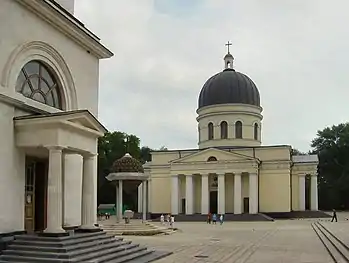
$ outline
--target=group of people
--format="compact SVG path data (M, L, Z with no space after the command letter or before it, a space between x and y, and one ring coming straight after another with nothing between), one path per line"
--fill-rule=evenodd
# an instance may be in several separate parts
M220 224L221 225L222 225L224 221L224 217L222 213L219 217L220 218L217 218L217 214L215 213L213 214L209 213L207 219L207 223L209 224L213 223L211 224L216 224L218 220Z
M172 229L174 226L174 220L175 220L173 215L167 214L165 217L163 214L160 216L160 220L161 224L164 224L162 225L166 224L170 226Z

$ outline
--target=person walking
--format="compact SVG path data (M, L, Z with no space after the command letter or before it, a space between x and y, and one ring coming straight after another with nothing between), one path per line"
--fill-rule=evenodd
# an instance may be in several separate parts
M211 213L209 213L207 217L207 224L211 224Z
M220 223L221 226L223 223L224 218L223 214L221 214L219 219Z
M213 224L216 224L217 220L217 215L214 213L212 217L212 220Z
M332 223L335 219L335 222L338 222L337 217L336 211L337 210L333 209L333 213L331 221Z

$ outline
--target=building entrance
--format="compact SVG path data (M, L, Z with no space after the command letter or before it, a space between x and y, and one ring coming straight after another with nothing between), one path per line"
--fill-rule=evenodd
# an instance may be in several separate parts
M217 213L218 209L217 210L218 206L218 191L210 191L210 211L208 212L213 213L211 214Z
M46 228L47 208L47 191L48 161L46 160L31 158L26 158L25 171L25 208L24 214L25 230L29 233L37 231L42 231Z

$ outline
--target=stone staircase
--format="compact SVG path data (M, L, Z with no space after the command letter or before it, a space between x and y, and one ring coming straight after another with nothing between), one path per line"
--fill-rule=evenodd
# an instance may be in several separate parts
M331 227L322 223L317 222L311 224L313 229L323 245L327 251L334 262L339 263L349 262L349 253L348 238L346 233L347 231L333 231L338 226Z
M100 263L104 262L113 263L143 263L155 261L170 254L169 252L150 250L137 244L134 244L130 241L126 241L122 239L106 235L104 231L90 233L72 233L68 236L62 237L46 237L34 235L24 235L16 236L14 241L10 244L0 257L0 263L10 262L25 263L46 263L81 262Z
M166 227L157 226L149 222L142 223L141 221L137 220L130 220L132 221L128 224L122 223L111 223L110 221L100 225L103 230L108 234L106 235L115 236L127 235L142 236L151 236L163 234L167 235L171 234L175 231Z

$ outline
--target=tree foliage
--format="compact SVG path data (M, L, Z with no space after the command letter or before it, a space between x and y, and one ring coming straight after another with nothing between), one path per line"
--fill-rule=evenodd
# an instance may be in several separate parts
M291 150L291 155L293 156L302 155L306 155L306 153L300 151L300 150L293 148Z
M150 161L150 153L151 149L148 147L144 147L140 148L140 140L137 136L133 135L129 135L125 133L116 131L106 133L103 137L99 139L98 144L98 191L98 203L107 203L114 202L115 198L115 187L111 184L105 178L109 173L113 162L128 153L133 157L140 160L141 162Z
M349 200L347 197L349 190L349 123L338 124L331 127L327 127L317 132L317 136L312 141L311 146L313 149L313 153L317 153L319 157L318 174L319 204L321 209L349 209Z

